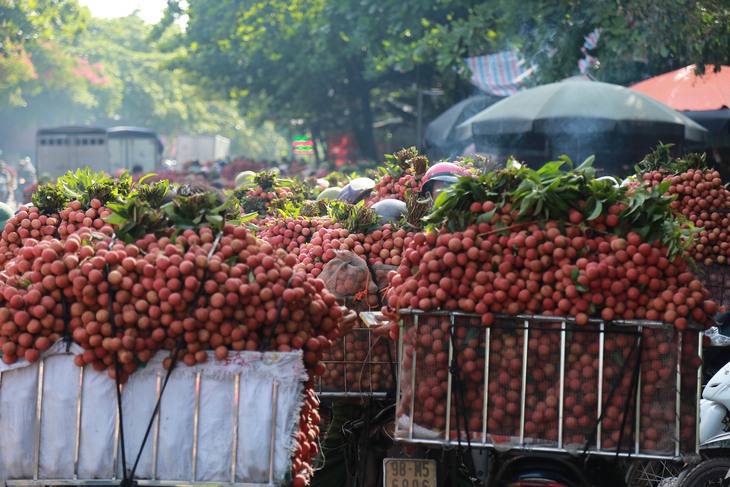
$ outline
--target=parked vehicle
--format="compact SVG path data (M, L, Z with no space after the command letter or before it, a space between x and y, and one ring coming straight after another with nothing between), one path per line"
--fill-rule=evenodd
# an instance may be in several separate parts
M112 172L108 149L108 135L104 128L76 126L67 126L65 127L51 128L38 130L36 141L36 159L38 173L47 173L54 179L70 171L75 171L80 168L88 168L95 172L103 171L108 173Z
M110 165L116 170L123 169L132 172L151 173L159 170L163 151L163 145L156 133L148 129L137 127L120 126L111 128L107 130L108 138Z
M47 173L54 179L70 171L75 171L80 168L88 168L95 172L103 172L112 174L121 169L132 171L136 167L143 172L152 172L159 169L163 147L162 143L153 131L138 127L127 127L123 126L107 129L95 127L75 126L61 127L38 130L36 141L37 174Z
M177 136L175 148L175 159L180 163L184 163L190 161L215 161L225 159L229 156L230 144L230 139L216 134L192 135L182 134Z
M490 328L481 327L479 315L456 312L405 312L401 324L395 418L388 403L373 398L371 404L383 404L342 427L347 436L352 486L414 485L436 487L483 485L494 487L546 485L556 487L623 486L627 466L633 474L628 486L659 486L659 482L646 481L650 468L665 468L664 474L669 480L681 470L680 458L690 463L701 460L695 440L696 424L699 373L686 363L699 347L698 330L682 337L664 323L644 321L606 323L596 319L589 325L576 326L570 318L539 316L500 317ZM671 350L661 363L675 371L687 366L690 377L672 374L649 395L642 394L648 371L658 365L648 348L658 346ZM653 417L653 427L665 434L651 442L644 425ZM701 473L704 478L723 464L715 459ZM579 383L573 383L574 371L591 370ZM539 341L548 347L538 357L532 346ZM584 364L579 360L585 355L595 355L595 364ZM472 480L468 485L458 471L467 471ZM373 462L382 466L373 473Z

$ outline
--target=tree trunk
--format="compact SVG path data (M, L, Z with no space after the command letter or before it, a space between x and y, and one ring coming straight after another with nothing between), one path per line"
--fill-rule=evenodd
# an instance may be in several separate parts
M348 88L349 106L351 111L350 118L353 132L357 142L361 157L372 160L377 160L378 158L374 137L370 89L369 85L363 78L364 67L362 57L347 58L344 63L348 79Z
M318 140L320 136L319 131L317 127L310 127L310 131L312 138L314 153L315 163L315 167L320 168L321 160L319 152L319 147Z

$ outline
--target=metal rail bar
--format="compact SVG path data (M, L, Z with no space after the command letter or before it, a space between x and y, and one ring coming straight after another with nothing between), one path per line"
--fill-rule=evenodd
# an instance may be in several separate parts
M558 424L558 446L563 448L564 418L565 378L565 367L566 357L565 348L567 336L567 332L564 320L561 325L560 334L561 345L559 379L559 385Z
M482 435L484 443L487 439L488 405L489 393L488 387L489 385L489 375L490 369L489 365L491 345L491 329L486 327L485 334L485 358L484 383L483 418L482 416L483 428Z
M681 461L691 462L694 459L698 459L699 455L685 455L677 457L672 454L651 454L604 450L593 450L589 449L586 453L590 455L616 457L638 459L647 459ZM516 452L522 451L529 452L562 453L566 453L574 456L577 452L573 449L561 448L532 443L523 445L516 445L510 450ZM440 440L432 440L421 438L413 440L411 443L422 445L443 447L444 443ZM499 448L503 451L506 446L505 444L497 444L489 442L485 443L480 443L472 441L471 446L474 448Z
M84 379L84 367L79 367L79 375L77 399L76 422L75 436L73 468L73 476L74 480L78 479L79 460L80 452L80 436L81 430L82 408L83 389Z
M640 452L641 412L642 390L641 392L642 383L641 376L642 372L641 354L637 356L638 378L636 387L635 408L634 412L635 418L635 424L634 433L635 437L634 445L635 453ZM626 412L628 415L629 411Z
M114 470L112 478L115 481L119 467L119 463L120 435L120 425L121 419L118 408L115 408L116 420L114 436L114 445L113 460ZM123 385L119 385L119 389L123 389Z
M520 426L519 433L520 443L524 443L525 433L526 396L528 363L529 345L529 322L525 320L524 322L523 335L523 356L521 378L520 405Z
M450 369L447 377L447 383L445 425L444 439L447 441L450 439L451 419L452 398L453 376ZM450 315L449 330L449 345L447 369L451 368L452 361L454 356L454 350L456 337L455 328L455 319L454 315ZM458 418L457 420L457 431L458 429Z
M415 420L414 416L415 400L416 393L415 388L417 357L417 351L418 347L414 345L413 349L411 377L411 396L409 414L410 414L409 431L409 438L413 439L413 432ZM419 316L414 316L414 331L417 344L419 321Z
M119 480L89 480L71 481L67 479L53 479L51 480L10 480L4 481L4 485L8 487L44 487L49 485L68 486L108 487L111 485L119 485ZM147 486L152 487L209 487L213 484L209 482L162 481L164 480L135 480L136 484L143 487ZM237 483L215 482L215 487L266 487L279 486L283 487L287 484L276 483L272 484L268 483Z
M38 480L39 476L40 458L41 436L42 410L43 400L44 370L45 360L40 360L38 368L38 384L37 397L36 420L35 444L34 453L34 480Z
M554 323L560 321L575 324L575 319L571 317L536 315L528 315L522 314L516 315L494 314L496 321L503 319L512 321L519 320L528 320L532 322L537 322ZM480 318L479 314L458 311L440 310L430 311L410 310L401 310L400 314L405 316L410 315L449 315ZM612 320L610 325L623 326L643 326L667 328L669 326L666 322L647 320ZM588 322L596 325L605 323L605 320L594 318L590 318ZM590 329L584 325L576 327L585 329L590 333ZM491 327L496 328L500 328L499 324L492 324ZM695 327L690 324L690 329L695 329L700 330L700 327ZM514 325L509 327L514 329Z
M239 424L239 415L240 393L240 385L241 373L236 373L234 381L234 406L233 429L232 453L231 474L231 483L235 482L237 462L237 452Z
M152 479L156 481L157 475L157 468L159 447L160 417L162 406L160 402L162 383L162 374L157 371L156 380L156 404L160 403L155 419L154 428L152 459Z
M395 384L396 388L396 396L400 401L402 391L401 386L401 382L398 377ZM402 357L403 349L403 344L404 340L398 340L397 346L399 354L398 357ZM401 320L399 323L399 333L401 337L404 332L403 324ZM397 421L394 430L398 430L398 424ZM394 365L393 366L399 369L400 364ZM393 433L395 436L395 431Z
M684 343L683 336L680 332L677 341L680 345L680 350L676 357L675 372L676 370L675 379L675 437L676 435L675 444L675 454L679 455L680 445L679 439L681 424L680 425L681 411L681 365L683 358ZM697 432L697 438L699 435L699 428L696 428Z
M276 436L277 414L278 390L278 381L274 379L272 389L272 416L270 452L269 453L269 484L273 483L274 473L274 464L275 442Z
M197 455L198 451L199 429L200 404L201 386L201 373L199 370L196 374L195 391L195 405L193 427L193 438L192 457L191 480L193 483L196 479Z
M605 353L605 323L600 323L599 328L599 358L598 375L597 408L596 423L597 421L596 434L596 448L600 451L602 442L602 422L601 420L603 412L603 385L604 381Z
M696 437L695 442L695 453L699 454L700 448L699 430L700 416L700 403L702 395L702 367L699 367L697 373L697 389L695 405L695 433ZM698 339L698 353L700 357L703 357L703 334L700 332ZM680 387L681 389L681 382Z

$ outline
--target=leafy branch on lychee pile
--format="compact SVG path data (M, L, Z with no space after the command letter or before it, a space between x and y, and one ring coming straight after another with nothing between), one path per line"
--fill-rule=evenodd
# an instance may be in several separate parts
M132 189L133 180L130 174L126 170L117 180L107 176L102 172L98 173L94 173L87 168L83 169L79 169L75 172L69 172L59 178L58 183L63 189L68 194L74 199L79 200L84 208L88 208L91 200L96 199L100 201L102 205L106 205L108 201L113 201L120 197L126 197Z
M405 200L407 211L405 222L406 230L419 232L423 230L424 226L424 219L428 214L431 209L431 203L429 199L425 199L417 192L410 190L406 191L406 200Z
M326 200L317 200L313 201L308 201L304 203L300 208L299 214L304 217L310 217L308 218L326 216L328 213L328 206Z
M377 214L374 210L365 207L363 202L354 205L345 202L337 201L332 201L329 205L330 216L334 222L339 223L352 234L364 234L372 232L379 227L379 218Z
M420 155L414 157L408 161L409 164L416 176L421 176L425 174L428 168L429 162L428 158L424 155Z
M394 162L400 166L404 170L412 165L408 162L418 155L418 150L413 146L409 148L402 149L391 155L386 155L386 161Z
M649 188L643 186L635 189L629 196L627 209L620 214L620 220L625 231L634 231L641 236L644 241L652 243L658 240L661 244L668 246L668 256L684 255L692 242L693 228L681 227L681 222L671 208L671 204L677 196L667 196L667 191L671 182L667 181L656 186Z
M150 234L161 237L169 230L170 223L161 207L163 202L170 193L169 181L163 180L144 185L145 177L138 182L126 198L120 198L116 201L106 204L113 213L105 218L106 222L117 225L116 233L117 237L127 243L132 243Z
M195 229L203 227L210 227L214 232L221 231L226 221L227 210L234 200L230 198L220 204L218 196L213 191L185 196L177 194L172 201L162 206L161 209L177 232L187 229Z
M706 154L691 153L675 158L671 157L670 150L675 144L660 144L640 162L635 167L636 173L640 175L654 171L661 171L670 174L678 174L683 173L691 169L702 170L708 169L706 158Z
M133 179L126 171L117 179L106 176L103 172L94 173L87 168L69 172L62 176L54 183L49 183L38 188L31 198L32 203L40 209L42 213L47 214L58 213L66 207L70 201L77 200L81 202L83 208L89 208L92 200L96 199L103 205L127 196L132 189Z
M240 206L244 212L260 215L265 215L269 208L271 201L259 195L247 195L245 190L241 193L238 192L241 190L236 190L233 195L233 198L238 200Z
M463 229L476 222L478 215L470 211L471 204L475 202L494 201L499 208L505 204L509 194L519 186L518 172L520 166L511 160L507 164L506 168L481 175L477 178L468 177L459 177L458 182L446 187L439 195L434 202L432 211L423 218L427 225L427 230L436 231L443 226L453 232ZM480 217L485 221L492 215Z
M437 230L444 226L450 232L461 231L473 223L489 223L496 229L506 226L500 220L503 215L515 215L508 219L510 224L531 222L566 221L571 213L580 216L571 223L593 232L608 231L592 223L609 212L609 207L618 212L618 222L610 231L623 236L634 230L648 243L658 241L667 246L671 256L682 254L688 243L689 232L683 229L669 206L675 197L665 195L668 185L629 190L608 180L597 179L592 156L575 169L567 155L558 160L550 162L536 170L510 161L505 169L474 177L460 177L456 183L446 188L437 198L432 212L424 218L431 229ZM474 203L483 203L487 201L494 202L489 211L474 211Z
M393 154L386 154L384 164L378 167L374 174L376 178L385 175L389 175L395 178L399 178L409 170L413 170L416 175L421 175L425 173L428 167L428 160L426 156L419 156L415 146L407 149L403 149Z
M331 187L339 186L345 184L350 180L358 176L354 175L350 177L343 173L338 171L332 171L323 178L329 183L330 188Z
M296 219L300 216L303 207L299 205L296 205L291 202L286 202L282 208L278 209L280 215L282 219L288 219L286 218Z
M313 190L316 180L311 184L313 182L305 182L304 180L296 179L287 179L279 181L291 190L291 195L286 199L293 203L302 203L307 200L312 200L316 198Z
M39 208L41 214L50 215L55 213L59 213L62 209L66 208L72 199L57 183L48 183L38 187L37 191L31 196L31 201L33 205Z
M253 181L255 186L259 186L264 191L268 192L274 189L277 178L276 172L272 171L261 171L254 176Z

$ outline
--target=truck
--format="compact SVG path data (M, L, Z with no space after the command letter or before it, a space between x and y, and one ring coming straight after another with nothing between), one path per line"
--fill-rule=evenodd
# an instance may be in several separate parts
M143 172L152 172L158 169L164 146L154 131L140 127L120 126L107 129L98 127L75 126L38 129L36 139L36 159L39 173L47 173L55 179L67 172L86 167L96 172L105 172L111 174L121 169L132 171L136 166Z
M182 134L177 136L175 159L180 163L182 163L196 160L201 161L213 161L227 158L229 156L230 144L230 139L217 134L197 135L188 135Z
M78 126L64 126L55 128L38 129L36 140L36 153L38 174L47 173L56 178L69 171L74 171L79 168L87 167L96 172L102 171L111 172L108 148L109 137L105 128Z
M136 169L144 173L150 173L159 170L163 149L163 145L155 132L146 128L129 126L119 126L107 129L110 166L115 170L124 169L132 172Z

